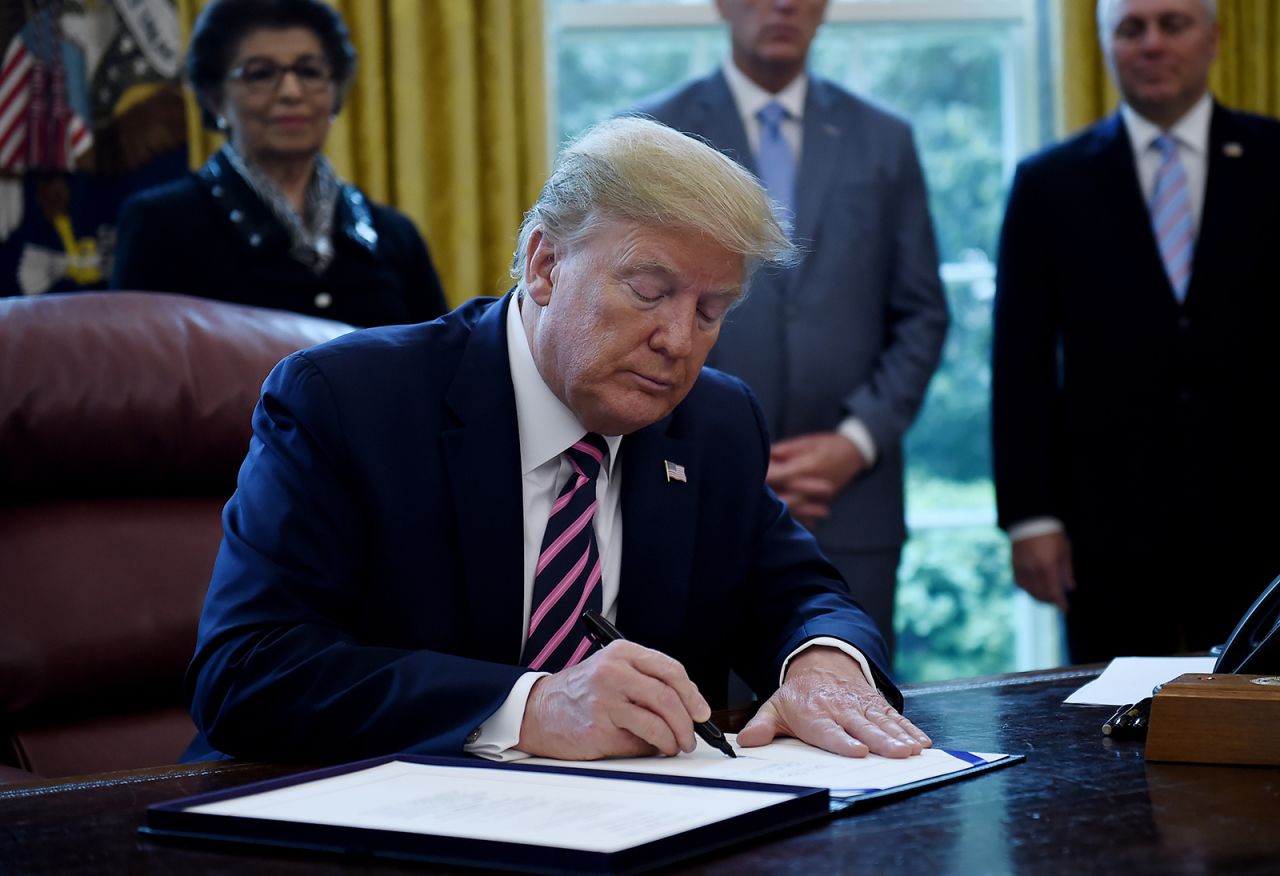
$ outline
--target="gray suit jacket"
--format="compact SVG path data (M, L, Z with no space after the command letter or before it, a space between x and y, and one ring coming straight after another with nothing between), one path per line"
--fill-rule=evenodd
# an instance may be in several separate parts
M835 500L831 517L816 530L821 545L832 550L873 550L899 546L904 539L902 436L918 410L941 353L948 319L923 177L908 123L829 82L811 76L806 99L796 198L796 241L806 254L796 269L759 273L745 302L731 313L708 363L745 379L759 397L774 439L833 429L850 413L863 421L877 445L878 461ZM643 101L632 110L704 139L752 171L756 170L738 110L723 74L719 72Z

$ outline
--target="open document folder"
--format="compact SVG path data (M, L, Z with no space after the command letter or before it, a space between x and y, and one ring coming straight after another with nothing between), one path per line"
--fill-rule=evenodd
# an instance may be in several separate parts
M150 806L141 833L157 839L270 846L550 874L641 872L737 843L829 817L828 794L820 789L670 776L605 773L466 758L434 758L400 755L320 770Z
M694 752L671 757L642 757L578 763L533 757L519 763L698 778L735 780L755 783L824 788L830 792L832 811L847 809L861 801L917 790L924 787L1023 760L1022 756L930 748L918 756L900 759L869 755L864 758L850 758L826 752L794 739L783 738L761 747L738 747L735 734L725 734L739 756L730 759L700 740Z

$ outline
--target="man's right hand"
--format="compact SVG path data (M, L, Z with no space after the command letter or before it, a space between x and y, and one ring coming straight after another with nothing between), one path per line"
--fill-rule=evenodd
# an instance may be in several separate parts
M1069 540L1064 532L1054 532L1020 539L1011 544L1014 581L1037 600L1055 604L1064 614L1068 609L1067 593L1075 589L1071 547Z
M710 708L679 662L661 653L630 642L617 641L575 666L535 681L527 700L517 748L526 754L570 760L590 760L613 757L668 755L692 751L696 744L692 723L710 719Z

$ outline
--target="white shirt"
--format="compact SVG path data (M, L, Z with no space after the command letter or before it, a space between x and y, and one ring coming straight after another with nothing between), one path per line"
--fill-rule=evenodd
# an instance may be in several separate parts
M1212 97L1207 91L1168 131L1176 140L1178 155L1186 176L1193 225L1198 230L1201 223L1207 176L1209 131L1212 114ZM1132 147L1144 203L1149 203L1162 157L1153 143L1164 131L1124 103L1119 110ZM1008 534L1012 543L1045 534L1062 532L1065 528L1059 519L1048 515L1026 520L1009 527Z
M761 122L756 114L767 104L777 101L787 112L787 117L781 122L782 133L792 151L798 170L803 144L803 112L807 94L808 78L803 72L776 94L769 92L758 85L737 68L729 56L722 63L722 70L738 111L753 155L758 155L761 133ZM868 467L874 464L877 456L877 448L873 437L863 422L855 416L848 416L838 424L836 431L843 435L858 448Z
M524 516L524 545L522 639L526 639L532 600L535 568L541 549L541 542L554 501L572 469L562 454L588 431L544 382L536 366L520 316L519 301L514 295L509 304L506 325L509 365L515 396L520 441ZM592 522L602 566L601 588L604 614L611 621L616 619L622 542L621 467L616 463L622 448L622 436L605 436L610 454L596 481L598 506ZM464 751L497 760L512 760L528 756L516 748L527 701L534 682L548 672L528 671L519 678L501 707L489 717L464 746ZM823 636L807 641L788 656L781 670L780 683L792 658L811 646L826 645L840 649L858 662L868 683L875 684L865 657L848 643Z
M1209 134L1212 112L1212 98L1207 92L1168 131L1176 141L1178 156L1186 175L1191 212L1195 229L1200 227L1207 175ZM1149 203L1162 157L1153 143L1164 131L1125 104L1120 110L1133 150L1144 202Z

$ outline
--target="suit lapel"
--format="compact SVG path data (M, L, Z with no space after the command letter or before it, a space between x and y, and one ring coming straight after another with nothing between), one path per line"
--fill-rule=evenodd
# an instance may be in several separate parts
M1215 102L1210 124L1204 196L1187 300L1191 300L1198 287L1197 277L1213 277L1219 280L1226 275L1230 266L1223 263L1232 248L1233 218L1241 215L1241 207L1249 196L1246 145L1239 137L1232 113Z
M1123 259L1111 268L1134 276L1133 289L1145 295L1150 295L1152 290L1168 307L1177 307L1178 303L1168 279L1151 222L1149 210L1139 181L1133 148L1121 115L1116 111L1098 127L1093 145L1093 164L1094 202L1099 206L1093 214L1116 230L1108 236Z
M803 124L802 153L799 159L799 171L796 193L796 217L795 240L808 249L812 249L820 234L822 212L838 167L838 162L857 160L840 146L845 133L836 120L838 116L831 109L832 97L829 84L812 76L806 94Z
M717 71L703 80L698 93L698 104L699 118L690 120L689 132L705 138L720 151L758 176L758 171L737 104L721 71Z
M697 522L698 471L693 443L668 436L669 418L624 438L621 456L622 469L623 549L617 617L620 628L635 639L656 645L670 641L681 625L689 593ZM684 466L687 482L668 481L664 468L667 461Z
M523 598L523 505L519 439L513 386L510 378L505 329L506 310L514 298L510 295L487 309L475 325L445 400L459 424L442 435L449 477L470 604L469 618L474 641L490 643L492 659L514 664L519 663Z

